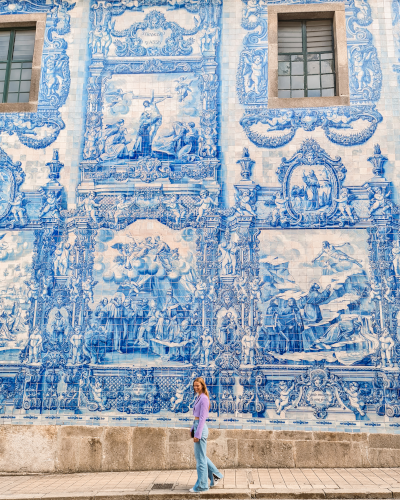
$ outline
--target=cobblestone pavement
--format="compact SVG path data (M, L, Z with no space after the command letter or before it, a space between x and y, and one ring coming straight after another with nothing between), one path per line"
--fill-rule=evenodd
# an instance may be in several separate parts
M224 478L217 486L201 497L214 498L367 498L400 498L400 468L326 469L302 469L231 469L223 470ZM188 491L196 481L196 471L191 470L179 471L164 471L119 472L12 476L0 476L0 499L59 498L144 498L148 497L171 498L192 498Z

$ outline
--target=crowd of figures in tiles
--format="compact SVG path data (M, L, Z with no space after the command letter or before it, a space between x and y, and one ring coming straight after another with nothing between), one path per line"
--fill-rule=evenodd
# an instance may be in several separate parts
M38 107L37 113L1 114L0 131L34 156L50 150L52 158L43 165L49 178L36 190L27 183L28 163L4 140L0 154L0 416L80 415L155 415L165 420L189 412L193 402L192 381L202 375L210 388L211 420L235 422L240 414L255 422L295 422L341 420L352 426L358 421L395 423L400 414L399 377L400 347L400 245L396 188L385 176L389 152L373 138L383 121L380 107L382 70L370 28L373 18L368 0L346 0L346 15L351 105L328 108L272 110L268 108L267 6L279 1L242 0L237 28L243 39L233 88L243 112L239 125L246 139L238 146L234 165L225 164L221 150L220 89L225 72L220 57L225 0L91 0L87 7L86 68L82 109L83 129L75 182L63 176L70 158L60 154L57 140L65 127L63 112L72 84L69 47L81 4L63 0L0 1L0 15L47 12ZM262 166L252 158L254 149L284 150L272 185L254 181L254 171ZM368 181L357 184L346 179L353 168L348 156L332 154L321 139L339 151L362 146L368 154ZM237 173L233 203L228 203L220 171ZM398 2L392 4L394 35L399 24ZM324 131L297 141L296 132ZM77 196L75 205L68 202L71 191Z

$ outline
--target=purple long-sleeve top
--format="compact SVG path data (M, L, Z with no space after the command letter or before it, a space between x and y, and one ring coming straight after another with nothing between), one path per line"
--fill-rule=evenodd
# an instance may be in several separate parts
M209 414L209 400L207 396L203 392L195 403L193 409L193 413L194 417L199 417L199 422L198 426L194 435L195 438L201 439L204 426Z

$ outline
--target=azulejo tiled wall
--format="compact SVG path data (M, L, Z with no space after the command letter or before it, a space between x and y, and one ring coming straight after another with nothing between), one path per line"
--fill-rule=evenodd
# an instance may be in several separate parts
M349 107L272 110L268 108L267 5L302 1L256 0L19 0L0 0L0 15L47 12L38 113L0 115L0 422L5 423L81 423L101 425L187 426L191 422L192 380L203 375L211 391L210 426L244 428L286 428L394 432L400 427L399 365L400 357L400 259L399 226L400 108L398 73L400 57L400 19L398 1L346 0L346 17L351 103Z

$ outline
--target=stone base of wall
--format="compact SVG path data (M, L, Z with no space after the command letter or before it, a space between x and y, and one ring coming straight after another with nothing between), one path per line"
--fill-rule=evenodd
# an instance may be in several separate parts
M171 428L118 427L66 426L24 426L2 425L0 429L0 472L13 473L69 473L138 470L194 469L195 465L193 445L188 429ZM303 467L307 468L356 467L398 467L400 462L400 435L356 433L305 432L294 431L222 430L210 429L208 444L208 455L219 468Z

